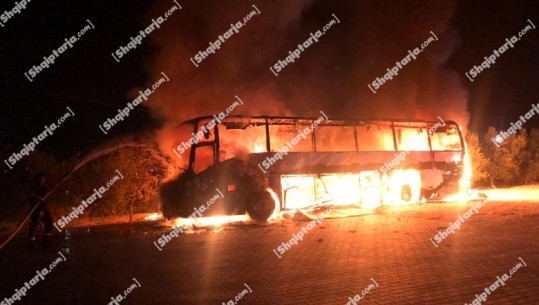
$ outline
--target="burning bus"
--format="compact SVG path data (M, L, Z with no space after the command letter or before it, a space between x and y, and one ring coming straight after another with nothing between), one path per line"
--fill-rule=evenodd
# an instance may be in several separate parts
M197 117L181 124L190 128L193 138L179 145L175 153L186 161L186 168L177 178L161 185L160 193L163 214L166 218L187 217L195 212L207 216L248 214L254 221L265 221L278 210L292 210L327 204L368 208L374 208L385 205L399 205L417 203L424 199L431 200L468 191L470 174L464 139L459 126L455 121L444 121L440 118L436 121L381 119L328 119L325 115L317 117L250 116L232 115L215 122L215 117ZM217 189L223 196L210 206L199 206L214 195Z

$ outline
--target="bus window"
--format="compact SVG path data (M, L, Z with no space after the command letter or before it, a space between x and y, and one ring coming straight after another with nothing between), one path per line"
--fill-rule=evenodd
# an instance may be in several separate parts
M245 154L266 152L266 145L265 126L250 126L244 129L228 129L221 126L219 127L220 147L221 152L220 155L222 159L228 159Z
M453 150L462 150L462 147L459 134L455 130L457 129L448 129L446 130L435 131L431 136L432 149L436 151Z
M417 128L399 127L395 127L395 134L397 142L397 147L399 151L430 151L428 140L428 130L425 128Z
M385 126L376 126L357 126L358 150L361 151L394 151L393 135L391 127L389 125Z
M323 126L315 128L316 150L319 151L344 151L342 152L351 151L356 151L354 131L354 127L348 126Z
M196 148L195 156L194 173L198 173L204 170L210 166L213 165L213 147L211 146L202 146Z
M289 147L289 151L294 152L313 152L312 141L312 133L310 132L311 128L310 126L302 125L269 125L270 135L271 151L274 152L281 150L285 146ZM309 133L303 138L301 131L305 131L305 128L308 128ZM290 141L290 145L286 144Z

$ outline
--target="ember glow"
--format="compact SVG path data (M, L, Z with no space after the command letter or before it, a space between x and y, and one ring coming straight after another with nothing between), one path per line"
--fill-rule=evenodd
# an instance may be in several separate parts
M149 215L144 218L144 220L150 221L154 221L162 218L162 215L161 215L157 213L153 213Z
M222 216L200 217L195 219L187 218L178 218L173 221L173 226L178 227L183 226L187 228L208 227L214 226L215 227L219 227L225 224L236 223L243 223L251 221L247 215L225 215L227 216Z

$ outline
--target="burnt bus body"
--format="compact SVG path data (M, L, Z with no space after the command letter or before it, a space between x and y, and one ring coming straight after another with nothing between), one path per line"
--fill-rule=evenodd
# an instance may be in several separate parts
M183 123L193 126L193 134L204 135L184 154L189 156L188 168L174 180L163 184L160 190L162 210L165 217L187 217L216 193L217 188L225 195L203 212L203 216L230 215L248 213L253 220L264 221L277 209L293 209L325 203L373 206L395 203L416 203L422 198L434 199L461 191L467 184L462 182L464 175L465 145L459 126L453 121L388 120L376 119L369 120L263 116L229 116L210 128L205 127L214 117L199 117ZM227 158L228 151L237 146L245 146L245 153L237 153ZM196 166L203 159L204 166Z

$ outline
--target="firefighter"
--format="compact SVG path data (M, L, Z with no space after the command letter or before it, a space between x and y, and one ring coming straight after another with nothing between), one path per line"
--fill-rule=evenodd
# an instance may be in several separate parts
M44 173L38 173L35 177L34 181L31 186L30 204L32 209L36 207L30 216L29 239L29 248L36 248L36 230L41 219L45 227L42 242L42 247L45 248L50 244L50 240L53 224L53 220L47 205L46 198L49 191L46 185L46 177Z

